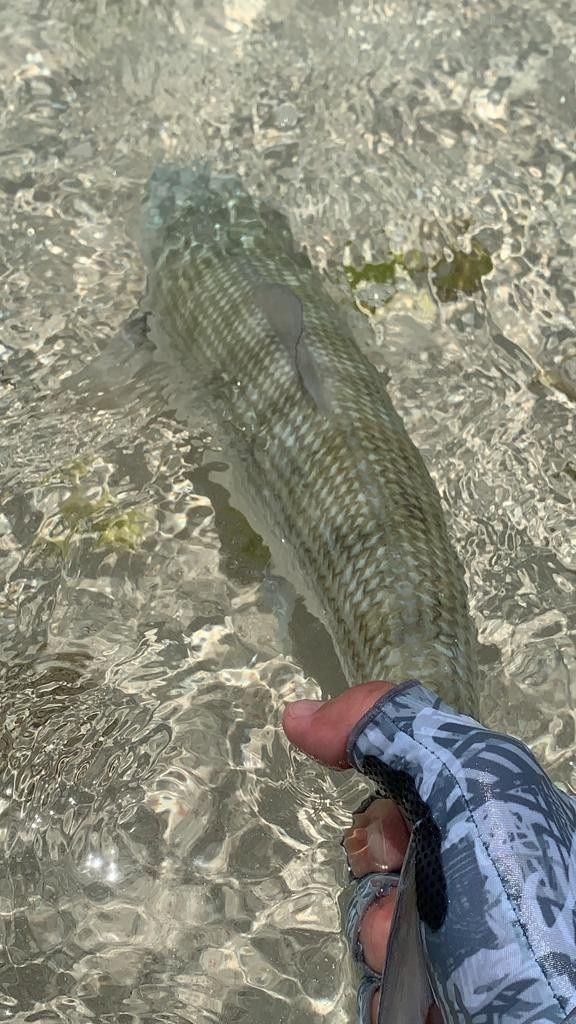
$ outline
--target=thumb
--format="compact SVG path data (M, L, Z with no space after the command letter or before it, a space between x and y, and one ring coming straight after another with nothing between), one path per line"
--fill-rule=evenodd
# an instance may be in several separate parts
M394 684L382 681L371 681L354 687L329 701L300 700L286 705L283 715L283 728L288 739L303 752L329 766L340 768L350 767L346 754L348 736L356 724L380 697L392 689Z

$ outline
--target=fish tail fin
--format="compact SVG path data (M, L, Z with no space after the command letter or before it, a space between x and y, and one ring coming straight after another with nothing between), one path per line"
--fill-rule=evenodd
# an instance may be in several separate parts
M250 245L265 246L269 238L276 249L283 245L293 251L293 240L287 219L264 203L254 199L246 193L237 175L213 172L207 161L198 161L188 166L180 166L166 163L158 166L152 174L146 186L139 232L139 240L144 260L151 269L165 250L180 245L220 243L224 249Z

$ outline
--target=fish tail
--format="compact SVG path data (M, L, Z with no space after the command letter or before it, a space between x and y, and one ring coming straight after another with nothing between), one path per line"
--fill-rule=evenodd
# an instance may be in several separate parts
M246 193L237 175L214 172L207 161L202 160L186 166L165 163L156 168L147 183L142 209L139 238L142 254L147 265L152 269L166 248L219 243L225 251L254 246L264 249L269 241L275 250L280 246L294 252L293 240L287 218Z

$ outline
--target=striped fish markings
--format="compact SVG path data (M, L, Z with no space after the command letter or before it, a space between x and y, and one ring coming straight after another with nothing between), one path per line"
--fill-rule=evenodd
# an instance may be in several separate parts
M175 360L183 377L200 383L223 430L234 477L233 498L264 537L281 572L293 582L326 625L349 684L377 677L394 681L416 677L453 704L475 713L475 634L468 611L463 570L450 543L437 489L391 402L384 378L359 349L349 325L304 253L295 246L286 217L247 195L236 177L213 174L204 164L191 168L160 167L150 179L143 207L141 246L148 269L147 308L157 346Z

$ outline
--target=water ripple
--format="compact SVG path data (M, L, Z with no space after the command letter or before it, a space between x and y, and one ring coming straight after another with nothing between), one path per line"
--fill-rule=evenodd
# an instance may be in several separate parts
M161 158L188 160L206 151L289 214L294 229L341 307L364 311L358 334L374 362L391 373L391 393L442 492L453 536L466 566L474 615L483 645L481 703L485 720L524 737L562 785L576 785L575 638L574 279L573 129L576 100L568 62L576 44L574 15L561 0L544 9L497 0L488 11L480 5L318 2L313 9L299 0L218 0L215 4L90 0L81 4L16 2L9 32L0 33L3 149L0 177L0 270L4 287L0 323L0 694L0 946L0 1016L9 1021L132 1024L345 1022L351 1018L353 981L340 932L347 873L338 838L367 789L349 773L328 772L289 749L279 726L284 701L338 692L343 683L324 632L297 604L289 636L275 611L273 588L263 586L269 556L209 471L219 460L217 425L205 422L186 382L170 388L149 351L137 309L146 283L134 240L137 209L148 170Z

